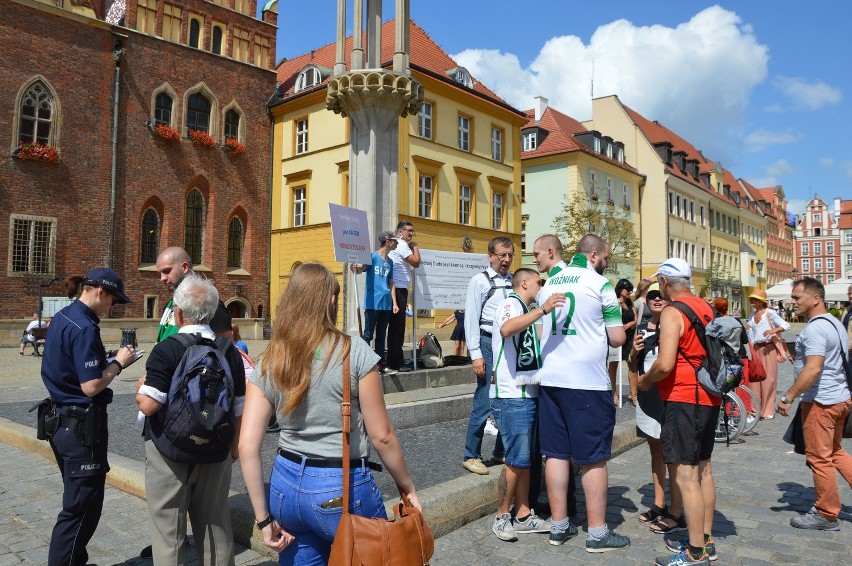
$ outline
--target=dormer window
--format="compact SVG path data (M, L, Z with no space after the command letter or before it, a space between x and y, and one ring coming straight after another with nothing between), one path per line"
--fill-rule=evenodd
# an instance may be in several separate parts
M592 138L594 139L593 143L594 147L593 148L596 153L601 153L601 139L597 137Z
M523 151L531 151L537 148L537 132L534 130L522 134L522 143Z
M313 66L310 66L301 71L297 78L294 90L296 92L315 86L321 83L322 77L319 69Z
M613 157L613 144L611 143L607 143L606 148L606 154L608 158L612 159Z
M452 69L450 73L451 76L454 81L469 88L473 88L473 82L470 74L465 68L461 67L457 67Z

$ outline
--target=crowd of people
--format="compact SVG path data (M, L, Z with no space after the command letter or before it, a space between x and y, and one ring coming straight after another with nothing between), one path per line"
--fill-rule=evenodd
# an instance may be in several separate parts
M265 544L279 553L280 564L326 564L341 514L343 457L349 460L353 513L367 517L386 518L384 502L372 472L385 467L410 505L422 506L385 405L381 376L404 369L402 350L410 270L421 262L411 222L401 222L396 232L380 233L371 265L353 267L367 273L366 326L361 337L351 338L337 328L340 285L334 274L318 262L298 265L280 299L269 345L255 362L212 283L194 273L189 255L181 248L166 248L156 260L160 280L174 294L164 310L155 344L136 387L144 439L151 546L141 552L161 564L183 564L188 514L201 564L234 565L233 536L227 502L233 462L240 461L256 522ZM707 354L694 322L727 315L727 301L710 303L692 293L692 268L682 259L670 258L648 280L611 282L603 275L609 265L610 245L594 233L581 238L567 263L560 238L551 234L538 237L533 248L535 268L510 269L516 255L511 238L495 237L488 245L488 268L471 279L463 308L443 322L457 322L453 340L466 341L476 379L462 462L466 471L489 474L481 453L484 425L491 414L499 431L491 461L502 464L493 532L503 542L531 533L546 533L550 544L560 545L581 532L576 519L575 469L579 471L586 506L586 551L596 554L626 548L631 542L606 524L608 472L619 391L607 360L612 348L629 364L630 399L636 406L636 433L647 440L654 495L652 507L637 516L655 533L677 535L663 539L671 554L655 558L658 565L707 564L719 557L712 531L717 492L711 462L721 399L700 386L695 373ZM64 483L63 503L51 539L48 564L87 564L86 546L96 530L103 505L108 443L107 407L112 401L111 381L140 356L132 344L107 353L98 326L116 304L129 303L121 276L106 267L65 281L71 304L57 313L47 331L41 377L51 396L39 410L39 429L50 442ZM776 407L785 416L798 397L808 464L814 475L816 502L809 512L791 519L792 527L836 531L841 507L835 469L852 485L852 458L841 448L841 431L852 406L847 379L852 303L840 322L826 313L823 284L809 277L793 282L792 309L808 323L797 340L795 357L782 348L780 336L790 325L769 307L764 291L751 293L752 315L741 326L741 358L754 354L768 378L751 386L763 409L752 418L773 419ZM217 376L227 384L224 396L207 393L202 422L218 427L213 438L173 443L177 382L200 376L211 389ZM794 362L796 382L776 401L777 363ZM269 430L277 431L277 454L268 476L263 470L262 445ZM350 390L351 452L342 455L344 387ZM186 364L203 347L202 372L188 372ZM535 504L546 488L549 518L538 515Z

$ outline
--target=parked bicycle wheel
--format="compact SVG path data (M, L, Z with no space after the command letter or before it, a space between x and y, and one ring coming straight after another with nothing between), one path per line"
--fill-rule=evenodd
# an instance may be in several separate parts
M742 401L748 412L745 427L743 433L751 432L756 426L758 422L761 409L761 406L758 398L750 388L744 385L740 384L734 391L736 394ZM749 407L752 409L749 411Z
M747 412L741 399L736 395L730 393L726 393L723 399L716 427L715 442L729 442L735 439L743 433L746 424L747 416ZM725 416L727 413L727 427L725 423Z

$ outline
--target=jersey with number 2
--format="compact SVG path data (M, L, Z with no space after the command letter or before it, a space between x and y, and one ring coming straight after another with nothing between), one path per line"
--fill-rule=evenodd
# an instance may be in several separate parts
M542 305L552 294L563 293L566 298L565 303L542 319L542 329L541 342L543 366L539 373L540 385L585 390L607 390L610 386L606 365L608 349L606 327L622 326L620 307L612 285L606 278L586 266L586 257L578 254L566 268L551 277L538 294L537 303Z

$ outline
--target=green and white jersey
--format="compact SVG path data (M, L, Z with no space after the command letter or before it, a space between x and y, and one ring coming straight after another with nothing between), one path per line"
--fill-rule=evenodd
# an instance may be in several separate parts
M506 321L524 314L529 310L518 295L512 293L497 305L491 340L494 363L489 391L489 398L533 398L538 396L538 369L523 370L519 368L540 368L540 347L538 337L538 323L519 333L505 338L501 336L500 329Z
M543 318L541 341L543 366L539 373L541 385L577 389L606 391L611 387L606 367L608 349L606 327L622 326L621 310L611 283L591 268L585 255L577 253L568 266L551 276L538 294L537 301L540 305L555 293L563 293L566 298L564 305Z

